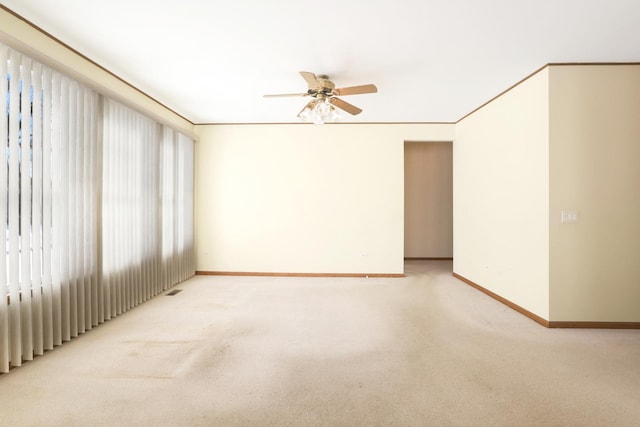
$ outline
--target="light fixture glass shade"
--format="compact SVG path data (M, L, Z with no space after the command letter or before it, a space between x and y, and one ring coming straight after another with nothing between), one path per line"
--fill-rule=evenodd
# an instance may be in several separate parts
M316 103L312 108L306 108L298 115L302 120L311 121L316 124L323 124L327 122L333 122L339 120L340 116L337 109L329 102L328 98L325 98Z
M307 106L303 110L298 116L301 120L306 121L312 120L311 119L311 115L312 109Z

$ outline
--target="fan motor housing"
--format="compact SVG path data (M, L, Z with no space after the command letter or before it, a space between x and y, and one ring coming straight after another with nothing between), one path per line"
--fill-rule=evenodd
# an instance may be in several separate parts
M331 81L330 81L328 76L323 74L318 74L320 75L316 75L316 76L318 80L321 84L322 85L322 89L326 89L330 91L334 89L335 88L335 84Z

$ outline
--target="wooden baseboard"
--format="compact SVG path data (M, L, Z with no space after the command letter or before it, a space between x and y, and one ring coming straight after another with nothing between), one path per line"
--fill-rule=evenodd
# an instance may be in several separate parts
M536 322L548 328L549 326L549 321L535 314L512 302L489 290L466 278L454 272L452 276L482 292L505 305Z
M583 321L549 321L549 328L571 328L594 329L640 329L640 322L605 322Z
M430 260L445 260L452 261L454 257L405 257L404 260L407 261Z
M567 328L600 329L640 329L640 322L611 322L577 321L549 321L500 296L470 280L454 272L452 276L458 279L480 291L509 307L518 312L544 326L548 328Z
M247 276L270 277L317 277L340 278L403 278L407 276L404 274L384 274L374 273L370 274L366 273L294 273L274 272L276 273L268 272L242 272L220 271L196 271L196 275L232 276Z

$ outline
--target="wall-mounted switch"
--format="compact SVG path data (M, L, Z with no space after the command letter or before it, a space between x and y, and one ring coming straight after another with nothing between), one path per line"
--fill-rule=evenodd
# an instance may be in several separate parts
M561 210L561 223L577 223L578 221L578 212L576 211L567 211L563 210L562 212Z

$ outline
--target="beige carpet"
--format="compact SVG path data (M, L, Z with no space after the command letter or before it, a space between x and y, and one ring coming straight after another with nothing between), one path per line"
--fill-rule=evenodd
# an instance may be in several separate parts
M0 378L0 425L5 426L192 426L640 426L640 330L548 330L451 277L451 262L407 261L405 279L364 279L216 277L199 276L174 288L183 290L175 296L160 296Z

